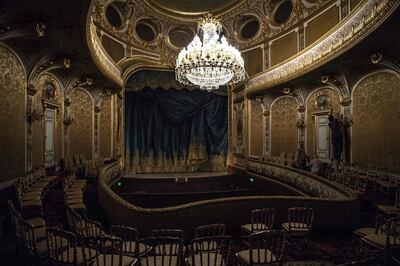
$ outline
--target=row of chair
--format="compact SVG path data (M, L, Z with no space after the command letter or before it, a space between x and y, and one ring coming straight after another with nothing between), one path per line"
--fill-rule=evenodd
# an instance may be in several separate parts
M64 172L69 173L78 173L85 177L97 177L99 172L100 167L104 164L104 158L90 159L86 159L84 155L82 154L80 155L75 155L70 158L67 158L63 159L62 167Z
M84 197L85 191L87 187L87 180L81 179L77 179L75 173L71 174L69 174L63 181L62 186L63 184L64 200L65 206L66 206L86 216L87 212L87 210L86 206L84 202Z
M22 250L35 261L43 261L48 257L53 264L88 265L132 265L137 261L142 265L178 265L184 261L189 265L233 265L229 262L234 259L244 265L279 263L283 260L286 238L292 234L304 236L308 234L311 229L313 217L312 209L302 208L289 208L289 222L282 224L283 230L273 230L273 223L276 212L272 209L262 209L251 211L250 225L243 225L242 229L248 233L242 238L248 245L247 249L237 252L233 258L230 250L231 238L225 233L225 225L219 224L199 226L195 230L195 237L187 248L184 245L184 231L175 229L157 229L152 231L149 237L140 239L137 230L126 226L114 225L108 233L98 222L86 218L67 206L68 231L57 228L36 227L31 224L29 220L23 220L10 202L9 204L13 219L13 223L17 233L17 239L21 244Z
M42 214L43 209L42 202L45 195L56 183L56 176L46 176L46 172L44 166L36 169L19 178L14 186L16 194L17 203L22 212L34 211Z
M284 152L280 152L279 156L274 156L270 158L267 159L267 161L271 161L273 163L284 165L291 167L294 166L294 163L297 162L298 158L297 157L297 153L287 152L289 153Z
M363 180L365 187L369 186L368 187L389 197L390 193L394 191L400 187L400 172L393 171L389 171L383 168L378 168L377 166L371 165L366 166L356 163L350 164L344 164L341 170L335 172L332 178L337 179L343 178L343 176L347 176L350 180L348 181L350 182L354 179Z

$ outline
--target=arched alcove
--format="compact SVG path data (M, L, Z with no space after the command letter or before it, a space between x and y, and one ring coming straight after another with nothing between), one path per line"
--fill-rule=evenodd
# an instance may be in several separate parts
M84 90L78 88L72 92L71 97L70 113L74 119L74 121L70 127L69 135L70 141L70 156L80 155L84 155L86 159L92 159L93 151L93 102L89 94Z
M321 115L328 115L332 111L335 116L340 113L340 97L338 93L334 90L330 88L321 88L314 91L308 98L306 106L306 150L307 154L313 158L315 157L317 143L316 120L316 116ZM332 153L332 147L330 147L330 153ZM331 146L331 144L328 145Z
M367 164L372 164L380 167L384 167L390 170L394 170L399 167L400 157L400 120L399 103L400 101L399 78L394 74L386 72L379 72L366 77L356 86L353 92L353 107L352 146L352 161Z
M297 149L298 145L298 131L296 125L297 121L298 107L297 102L294 98L288 97L282 97L277 100L272 104L271 109L271 156L279 156L280 152L295 153Z

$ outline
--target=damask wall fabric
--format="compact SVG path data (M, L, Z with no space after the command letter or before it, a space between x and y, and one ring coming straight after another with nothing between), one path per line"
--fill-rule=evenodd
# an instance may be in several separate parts
M94 106L90 97L86 92L80 89L76 89L76 90L72 92L70 110L73 117L74 121L70 127L69 138L70 136L70 156L79 155L83 154L86 159L92 159L93 149L93 110Z
M5 47L0 46L0 112L2 115L0 122L0 183L17 177L25 172L25 135L26 113L25 101L26 97L26 78L24 72L23 67L14 54Z
M353 112L352 141L352 156L353 162L376 165L391 170L399 169L400 165L400 115L399 108L400 99L399 78L393 74L389 73L379 73L368 77L362 81L355 89L353 93Z
M298 144L298 131L296 126L298 113L297 108L297 102L294 98L288 97L282 97L273 104L271 108L271 156L279 156L280 152L293 153L297 152Z
M260 103L256 101L251 101L251 113L249 129L251 135L250 138L250 155L254 156L258 156L260 159L263 155L263 129L264 131L263 124L263 111L261 103Z
M227 112L228 108L227 97L216 95L212 93L204 92L198 90L190 91L184 89L179 91L172 89L167 90L161 89L152 90L147 88L135 93L126 93L125 98L125 148L126 166L129 172L133 173L205 171L226 171L227 137Z
M108 97L103 100L101 104L100 121L100 156L103 158L110 158L111 156L111 97Z
M332 89L325 88L316 91L312 93L307 102L306 110L307 114L306 123L306 134L307 138L306 152L308 156L315 157L316 145L316 128L314 116L315 114L323 112L325 113L333 110L333 114L336 118L336 114L340 112L340 98L338 93ZM325 107L319 107L316 103L317 98L321 96L326 96L328 103ZM332 155L332 147L331 141L329 141L330 149Z

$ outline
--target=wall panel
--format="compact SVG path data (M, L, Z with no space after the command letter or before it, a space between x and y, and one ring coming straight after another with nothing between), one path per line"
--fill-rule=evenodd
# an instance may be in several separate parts
M271 156L278 156L280 152L290 152L294 153L297 151L298 143L298 131L296 126L297 122L298 107L295 99L288 97L284 97L279 99L272 105L271 110Z
M281 38L274 41L271 45L271 66L275 65L282 62L292 56L296 54L298 49L297 44L297 33L294 31Z
M305 29L306 46L307 46L313 43L321 37L336 25L339 21L339 8L335 5L326 11L322 14L315 18L310 21Z
M389 73L377 73L361 81L354 91L353 99L352 154L352 161L367 164L372 164L392 170L400 167L400 107L399 105L400 101L399 78L393 74Z
M70 154L71 156L83 154L87 160L92 158L93 142L93 104L91 99L89 95L84 91L80 89L76 89L71 96L71 103L70 110L73 117L74 121L70 127L69 138L70 136Z
M15 55L11 51L0 45L0 110L1 116L0 123L0 183L15 178L19 175L24 174L25 170L25 145L26 97L26 79L23 67Z
M251 113L249 129L250 133L250 155L262 157L263 155L263 114L262 107L261 103L257 102L258 101L253 100L250 107L251 109Z
M111 97L106 97L108 98L104 99L101 105L100 124L100 157L106 158L110 158L111 156Z

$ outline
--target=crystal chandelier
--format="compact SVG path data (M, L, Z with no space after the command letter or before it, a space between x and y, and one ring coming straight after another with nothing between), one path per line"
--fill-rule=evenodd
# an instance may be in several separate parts
M245 76L244 62L239 51L227 42L226 38L221 34L222 28L221 22L208 14L206 17L198 22L198 32L203 35L201 39L197 34L188 46L181 50L176 61L176 79L181 83L188 85L196 85L201 89L209 91L217 89L222 85L229 85L237 83L243 80Z

